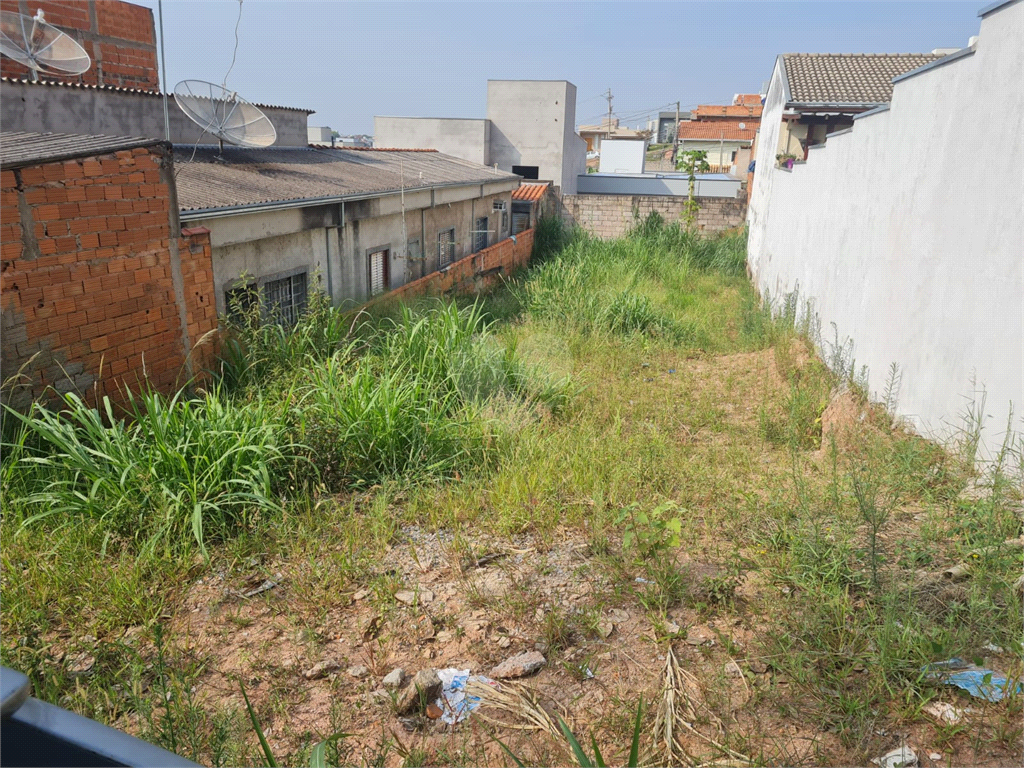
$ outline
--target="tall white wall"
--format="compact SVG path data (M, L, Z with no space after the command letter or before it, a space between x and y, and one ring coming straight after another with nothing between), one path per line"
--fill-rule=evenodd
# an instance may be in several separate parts
M1024 4L1019 1L999 7L983 18L976 52L896 83L890 109L857 120L851 133L834 136L790 172L774 168L781 95L777 71L765 104L750 211L749 262L756 284L776 297L799 286L800 297L811 300L825 330L834 322L840 336L852 338L857 365L868 365L872 392L881 391L889 364L898 363L903 374L898 411L926 435L947 437L972 397L971 376L987 391L986 424L981 448L991 456L1003 439L1011 400L1016 410L1014 429L1021 431L1024 408L1022 311L1024 244L1022 197L1024 89L1020 88L1024 65Z
M374 122L374 146L382 148L406 148L435 149L441 153L484 165L490 165L489 151L490 123L482 119L431 118L376 116Z

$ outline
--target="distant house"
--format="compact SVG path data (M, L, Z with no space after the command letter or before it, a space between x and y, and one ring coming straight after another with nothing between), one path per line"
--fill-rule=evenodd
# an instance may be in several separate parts
M757 94L736 94L732 105L701 105L692 111L690 119L679 124L679 152L698 150L705 151L713 173L721 172L744 175L751 156L751 149L760 123L762 110L761 97Z
M644 138L644 134L639 131L619 126L619 119L613 117L609 122L607 118L597 125L580 125L579 130L579 135L586 143L586 152L600 152L602 141L606 139L633 139Z
M678 115L678 121L676 111L670 111L668 112L660 112L656 121L652 120L650 127L652 134L652 142L660 144L672 144L674 141L674 136L678 126L679 121L692 119L690 111L681 111Z
M478 119L376 116L374 123L373 146L431 149L478 164L492 166L501 171L514 173L527 180L552 182L564 194L575 194L576 176L585 172L587 149L575 130L576 86L565 80L487 80L487 118Z
M354 305L436 271L510 236L512 193L521 183L516 175L429 150L326 148L246 148L202 146L174 148L186 161L176 164L177 198L184 226L209 230L212 253L213 291L217 312L227 314L235 297L259 296L264 305L275 304L289 320L301 312L317 283L336 305Z
M855 116L889 103L892 98L892 79L942 58L951 50L937 49L930 53L890 54L823 54L793 53L778 55L765 103L762 132L759 141L777 133L777 154L787 154L805 160L810 147L825 143L827 135L852 127Z

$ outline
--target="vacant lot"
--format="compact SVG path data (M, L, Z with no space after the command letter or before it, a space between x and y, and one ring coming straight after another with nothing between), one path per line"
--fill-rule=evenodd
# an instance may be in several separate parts
M1019 765L1022 756L1021 695L990 703L928 678L923 666L956 657L1019 679L1022 669L1020 444L1012 441L983 473L971 462L983 403L971 405L946 450L908 433L889 416L899 397L899 370L869 373L885 405L867 405L863 376L839 339L825 345L827 362L812 352L817 330L793 296L760 305L746 280L742 236L702 239L648 220L629 239L608 243L573 238L543 221L532 271L475 303L430 301L353 318L316 304L295 331L240 321L215 383L194 400L139 397L133 422L111 425L86 403L69 397L63 417L39 410L26 424L7 414L3 466L2 662L31 674L37 695L211 765L256 764L265 758L242 698L243 685L271 751L282 765L307 764L323 739L327 761L359 765L500 765L577 763L557 718L610 764L626 764L640 704L639 762L651 765L860 765L906 744L924 765ZM508 657L536 649L546 658L538 673L504 685L462 724L447 726L420 705L399 714L401 694L381 687L389 671L458 668L484 675Z

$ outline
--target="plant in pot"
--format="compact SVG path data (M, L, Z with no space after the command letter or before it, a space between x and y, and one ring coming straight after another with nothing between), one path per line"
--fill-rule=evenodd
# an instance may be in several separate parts
M789 153L779 153L776 157L779 167L784 167L791 170L797 158L796 155Z

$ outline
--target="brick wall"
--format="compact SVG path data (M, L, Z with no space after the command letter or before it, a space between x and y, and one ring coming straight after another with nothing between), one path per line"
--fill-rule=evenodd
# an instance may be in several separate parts
M185 350L216 325L209 233L201 230L178 237L173 190L173 172L168 145L158 144L94 157L0 171L0 303L2 323L0 347L5 400L19 408L44 395L48 387L92 397L106 394L119 401L122 386L137 389L143 380L166 392L183 383L189 370L201 371L213 346L186 360Z
M417 296L433 296L449 294L463 294L482 290L497 280L501 275L508 276L526 267L529 263L533 245L534 230L530 229L516 235L514 240L508 238L476 253L458 260L445 269L432 273L379 296L366 303L364 307L383 301L400 300Z
M0 10L34 16L38 8L44 11L46 22L59 28L75 39L92 58L92 67L82 75L70 76L39 75L41 79L56 80L93 85L103 85L159 91L155 26L151 9L118 0L0 0ZM31 78L31 71L4 56L0 62L0 75L15 78Z
M650 212L658 212L667 223L682 222L687 198L682 196L656 196L600 195L585 194L562 196L562 216L567 222L576 224L592 234L603 239L611 239L624 236L638 220L642 221ZM746 211L746 198L701 197L696 199L700 207L697 219L697 229L708 232L715 232L741 226L745 223Z

